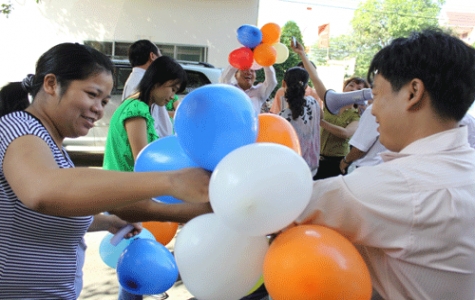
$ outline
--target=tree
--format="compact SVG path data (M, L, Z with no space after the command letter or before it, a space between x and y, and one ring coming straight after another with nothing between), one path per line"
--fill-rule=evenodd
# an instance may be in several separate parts
M352 57L356 57L355 76L366 77L366 73L372 58L378 51L391 42L395 38L408 36L412 31L416 31L431 27L438 27L438 15L445 0L367 0L359 5L355 12L351 22L353 31L351 35L345 35L330 39L330 59L346 59ZM318 55L320 50L313 46L312 51Z
M273 65L276 71L276 75L278 84L274 91L271 95L272 98L279 87L280 89L282 80L287 69L296 66L300 60L297 54L292 51L290 47L291 39L293 37L295 37L297 41L305 47L302 39L302 35L300 30L297 24L293 21L288 21L281 29L281 33L280 42L285 45L289 48L289 56L287 60L283 63ZM261 69L256 72L256 81L263 82L265 78L263 70Z
M391 42L395 38L408 36L411 32L421 30L430 27L438 27L438 15L445 0L415 0L411 1L401 0L367 0L358 7L351 22L353 29L355 39L358 41L356 50L359 55L357 57L355 73L362 75L366 73L370 62L375 53Z
M0 3L0 14L2 14L6 16L8 18L13 9L13 7L11 3ZM35 3L40 3L41 0L34 0L37 2Z

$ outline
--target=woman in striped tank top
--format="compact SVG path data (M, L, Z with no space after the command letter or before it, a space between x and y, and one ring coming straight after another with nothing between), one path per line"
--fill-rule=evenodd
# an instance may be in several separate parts
M80 277L85 246L83 237L87 230L109 230L114 233L127 224L121 217L129 222L155 220L185 221L196 215L210 211L208 195L209 172L196 168L172 172L117 172L86 168L75 168L62 144L64 138L84 136L103 115L113 86L113 65L107 57L94 49L80 44L64 43L53 47L41 56L37 63L35 75L29 76L22 82L9 83L0 92L0 228L0 299L76 299L79 295L82 284ZM176 206L162 205L149 199L158 195L171 195L186 202ZM135 223L135 228L128 236L136 235L141 227ZM25 110L29 92L34 100ZM103 215L104 211L113 212L120 217ZM4 103L17 104L9 106Z

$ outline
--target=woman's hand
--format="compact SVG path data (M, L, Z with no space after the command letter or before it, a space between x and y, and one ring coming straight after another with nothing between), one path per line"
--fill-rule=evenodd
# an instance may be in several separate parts
M202 203L209 202L209 185L210 177L211 173L203 169L199 168L186 168L181 170L175 171L171 174L170 179L172 187L171 190L175 198L191 203Z
M298 41L296 41L296 45L292 45L291 43L291 49L300 56L304 55L305 57L306 53L305 55L305 50L302 44L298 43Z
M121 229L126 226L130 224L134 227L131 231L124 236L126 238L130 238L140 233L142 229L141 223L129 223L115 215L103 214L98 214L94 216L94 220L88 230L89 232L96 231L102 231L106 230L113 234L117 233Z
M123 237L126 238L130 238L140 233L143 228L141 223L129 223L125 221L114 215L109 215L110 219L109 220L109 225L107 229L110 233L115 234L121 229L129 224L133 226L133 229Z

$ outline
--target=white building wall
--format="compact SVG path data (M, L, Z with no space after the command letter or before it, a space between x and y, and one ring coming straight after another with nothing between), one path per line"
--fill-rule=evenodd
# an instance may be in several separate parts
M27 73L34 73L35 62L42 53L56 44L64 42L76 42L81 43L85 40L112 41L121 41L132 42L139 39L148 39L156 43L204 46L208 48L208 62L218 67L226 67L229 52L241 46L236 38L236 29L243 24L257 24L259 0L94 0L43 0L38 4L32 0L12 0L13 10L9 17L0 16L0 87L10 81L21 81Z

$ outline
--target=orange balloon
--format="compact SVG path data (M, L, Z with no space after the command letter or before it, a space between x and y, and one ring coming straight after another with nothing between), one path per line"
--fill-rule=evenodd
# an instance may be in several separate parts
M261 27L262 37L262 43L274 44L279 42L280 41L281 29L279 25L275 23L267 23Z
M277 56L277 52L274 47L270 44L266 44L262 43L261 44L254 48L253 52L254 54L254 60L260 65L264 67L270 66L274 64L276 62Z
M363 259L352 243L340 234L329 228L317 225L301 225L286 230L274 240L265 256L263 270L264 283L270 295L273 300L285 300L289 299L296 300L313 299L338 300L343 299L366 300L371 298L372 288L369 271Z
M257 138L256 142L267 142L280 144L288 147L292 149L301 155L301 150L298 136L295 130L291 124L284 118L278 115L273 114L269 113L258 114L258 129Z
M177 232L179 223L169 222L164 222L150 221L148 222L142 222L142 226L151 232L157 241L158 242L165 246L174 238Z

